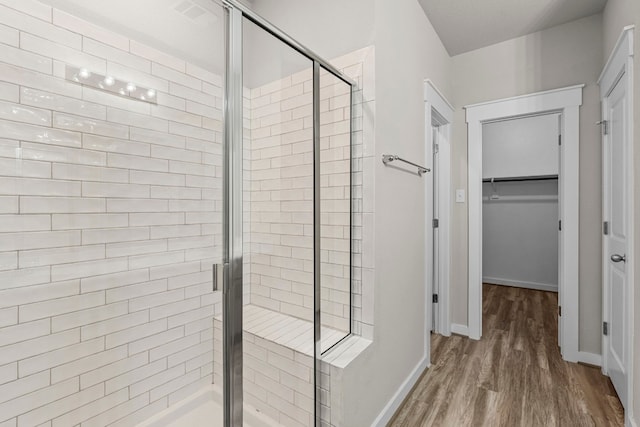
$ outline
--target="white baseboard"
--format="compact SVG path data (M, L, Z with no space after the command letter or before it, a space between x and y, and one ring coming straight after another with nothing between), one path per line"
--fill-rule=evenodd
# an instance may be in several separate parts
M418 364L385 406L373 422L371 426L379 427L383 427L387 425L422 374L424 370L428 367L428 358L426 354L425 356Z
M592 365L601 367L602 365L602 356L599 354L592 353L580 351L578 353L578 361L584 363Z
M625 425L628 427L638 427L638 426L634 419L632 415L628 415L626 416Z
M467 325L463 325L452 323L451 326L451 332L455 334L466 336L468 337L469 335L469 330Z
M487 283L492 284L508 286L523 288L539 290L545 291L558 292L558 285L533 282L520 281L490 277L483 277L483 283Z

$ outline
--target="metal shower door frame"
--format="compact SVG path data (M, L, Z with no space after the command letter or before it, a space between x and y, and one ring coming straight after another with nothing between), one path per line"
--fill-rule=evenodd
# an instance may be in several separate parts
M223 118L224 122L223 167L223 339L223 399L225 427L241 427L243 423L243 350L242 342L243 282L243 92L243 17L250 21L313 62L313 125L314 237L314 378L315 426L320 425L321 413L320 395L321 331L321 314L320 199L320 70L323 69L350 86L352 100L356 83L319 56L236 0L223 0L223 5L226 9L226 71Z

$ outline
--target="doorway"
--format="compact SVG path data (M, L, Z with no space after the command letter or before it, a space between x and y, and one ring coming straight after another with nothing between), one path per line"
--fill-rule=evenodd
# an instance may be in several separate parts
M578 362L578 256L579 250L578 227L579 222L578 201L579 118L579 107L582 103L582 85L478 104L465 107L468 127L468 200L469 207L468 288L468 308L469 338L480 339L482 335L482 289L483 273L482 269L483 251L482 227L483 221L482 203L483 185L483 124L516 117L523 117L548 113L556 113L561 115L560 168L563 172L558 181L558 189L560 209L559 218L561 229L559 243L558 281L559 315L559 342L564 360Z
M451 335L450 309L449 305L450 239L450 197L451 187L450 183L451 133L453 118L453 107L430 80L426 80L424 85L425 95L425 164L430 164L433 173L429 174L430 181L425 187L425 221L426 237L425 246L427 272L426 293L426 331L446 336ZM430 341L427 336L427 354L430 354Z

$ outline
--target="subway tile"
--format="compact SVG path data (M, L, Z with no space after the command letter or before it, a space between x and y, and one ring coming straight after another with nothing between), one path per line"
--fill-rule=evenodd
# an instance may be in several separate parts
M53 43L57 43L79 49L81 45L81 36L56 26L30 15L36 10L32 7L28 14L22 13L0 4L0 23L20 29L20 30L45 37ZM40 4L36 6L41 10L35 13L38 18L44 18L47 14L44 9L46 6ZM18 4L23 7L28 3L35 4L31 1L27 2L17 2L17 0L11 0L12 3ZM51 20L50 16L47 20Z
M82 262L52 266L51 271L52 280L58 281L67 280L92 276L101 275L127 270L127 258L112 258L112 259Z
M17 368L17 363L16 362L0 366L0 384L5 384L14 381L18 379Z
M131 140L138 141L176 148L185 148L185 136L173 135L162 132L153 131L146 129L142 129L133 127L130 131L131 135Z
M8 307L10 308L0 309L0 328L4 328L6 326L16 325L18 322L18 307ZM2 368L0 368L0 384L2 384Z
M21 322L25 322L40 319L51 317L102 305L105 303L105 298L104 293L99 292L89 294L79 295L45 301L24 305L19 308L19 317Z
M177 290L162 292L155 294L147 295L129 300L129 308L131 312L142 310L167 304L174 302L181 301L184 299L184 289L177 289Z
M47 91L71 97L80 97L81 93L81 87L62 79L41 73L29 70L16 66L4 63L0 63L0 75L4 81L24 86Z
M148 185L126 184L105 183L95 182L82 182L82 195L85 197L108 197L131 198L142 198L149 197L150 193L150 188Z
M24 323L18 325L5 327L0 330L0 346L5 346L17 343L17 342L26 341L47 335L50 333L50 327L48 318L39 321Z
M104 108L104 117L100 117L100 119L106 120L106 107L113 107L125 110L146 114L150 114L150 104L139 101L135 99L118 96L112 93L103 91L89 86L82 86L82 91L81 98L85 101L100 105Z
M14 102L19 102L20 98L19 86L9 83L4 82L0 82L0 99L7 101Z
M103 245L86 245L88 246L65 247L61 248L43 249L28 251L20 251L20 268L36 267L40 266L61 264L101 259L105 258L105 249Z
M50 215L0 215L0 232L7 232L38 231L46 231L51 229L50 219Z
M124 242L139 241L149 239L149 227L131 227L129 228L90 229L82 230L82 243L84 244L109 243Z
M50 280L50 267L39 267L37 268L32 268L0 272L0 290L16 288L46 283Z
M104 391L103 386L99 385L79 392L73 395L60 399L34 410L28 412L18 417L18 425L38 425L48 420L59 416L104 396ZM72 381L78 382L77 378Z
M202 197L202 193L201 189L197 188L174 187L166 186L151 186L150 190L151 194L150 197L153 199L181 199L200 200ZM219 199L221 200L221 196Z
M47 387L46 387L1 404L0 405L0 412L5 419L15 417L21 414L28 414L36 408L45 407L45 405L71 395L79 391L79 382L77 378L75 378ZM35 421L27 425L37 426L41 422Z
M87 134L83 134L82 139L82 147L88 149L120 154L126 154L149 157L150 153L150 144L134 142L134 141L118 139L110 137L104 137L96 135Z
M66 231L62 232L33 232L11 233L4 233L0 234L0 251L20 250L24 250L65 246L79 245L81 236L80 231Z
M81 147L81 136L79 133L65 130L56 129L23 123L8 121L3 121L0 130L0 137L17 140L71 147ZM45 122L44 126L49 126Z
M184 366L181 365L164 370L141 381L131 384L130 389L130 396L136 396L150 390L171 380L184 375L185 371Z
M53 164L52 174L54 179L89 181L127 183L129 179L129 173L127 170L108 167L76 165L60 164Z
M6 252L0 253L0 271L18 269L18 254L16 250L12 252Z
M102 59L81 52L79 48L74 48L62 45L52 40L49 36L39 37L25 32L21 33L20 44L21 49L29 51L61 61L68 64L72 64L79 67L84 67L93 72L104 74L106 71L106 61Z
M97 322L116 317L125 315L127 312L127 308L126 303L119 303L117 304L110 304L82 310L54 317L51 322L52 331L55 332L83 326L93 322Z
M167 160L146 157L129 155L112 153L108 153L107 164L111 167L140 170L166 172L169 170L169 165Z
M0 196L0 214L17 214L18 212L19 199L18 196Z
M18 67L22 67L30 70L46 74L51 74L53 69L53 64L51 58L29 52L25 50L7 44L0 44L0 57L2 57L4 62ZM0 28L7 28L5 25ZM6 35L6 31L2 33Z
M107 290L106 293L107 303L129 300L144 296L166 292L167 288L167 280L164 279L148 282L147 282L126 286L122 286ZM157 320L157 318L151 320Z
M117 46L113 47L95 40L98 40L108 43L108 39L103 39L99 37L93 37L83 32L85 36L83 40L83 51L98 57L107 59L110 62L115 62L142 72L147 73L151 73L151 61L132 54L128 53L129 40L124 40L121 46Z
M80 337L79 330L72 330L63 333L53 334L3 347L0 347L0 365L26 359L36 355L42 354L77 343Z
M150 275L151 279L168 278L196 272L200 271L200 262L186 262L184 263L173 264L165 265L161 265L150 268Z
M35 285L16 288L0 291L0 307L9 307L23 305L43 301L66 297L79 294L80 288L80 280L74 280L65 282L49 283L41 285Z
M0 43L16 47L20 46L19 45L19 30L0 24Z
M62 163L93 165L106 165L106 154L101 152L49 145L46 143L32 143L22 142L21 154L23 159L46 161Z
M106 119L106 107L98 104L39 90L33 89L26 87L22 87L20 91L20 101L22 104L56 111L66 113L102 120Z
M81 279L81 289L82 293L86 293L91 292L119 287L137 283L141 283L149 280L149 271L145 269L136 270L130 269L127 271L120 272L90 277L85 277Z
M190 384L197 382L200 378L200 370L196 370L191 372L187 373L154 388L150 392L151 400L153 401L158 399L184 387Z
M141 311L112 318L91 323L81 327L81 338L84 341L101 336L105 336L109 334L140 325L149 321L149 313L146 311Z
M107 382L111 379L115 379L122 375L135 370L147 364L148 360L148 356L145 352L137 355L115 362L80 375L80 384L82 389L107 381ZM107 387L106 393L109 394L117 390L122 389L117 381L112 382L112 387Z
M164 318L177 314L181 313L186 312L200 308L200 299L197 295L196 297L187 299L156 307L150 309L150 319L153 320ZM207 286L211 286L208 283Z
M130 182L137 184L165 185L172 186L184 186L186 180L184 175L171 173L153 172L130 170Z
M106 336L106 347L107 349L130 343L135 341L167 330L167 322L165 318L157 321L144 324L113 333Z
M138 255L165 252L167 251L167 244L166 240L147 240L143 241L116 243L107 244L106 253L107 251L107 257L124 256Z
M105 200L97 198L84 198L52 197L32 197L26 196L20 198L20 212L23 214L36 214L69 213L96 213L105 212Z
M128 224L128 216L125 214L52 214L52 230L88 229L86 228L113 228L126 227Z
M151 227L150 232L150 239L156 239L178 237L199 236L201 233L201 229L200 225L179 225L157 226Z
M122 125L100 120L63 113L54 112L53 117L54 127L74 131L123 139L129 139L129 130L127 126ZM82 145L80 141L78 145ZM109 117L108 112L106 117Z
M116 348L89 355L67 363L52 368L50 374L52 383L57 383L61 381L81 375L89 371L94 370L117 361L127 358L127 350L126 346L122 346Z
M86 420L96 414L100 414L104 413L120 404L127 402L128 398L128 394L127 390L121 390L86 404L57 418L53 419L51 426L54 427L61 427L75 425L80 425L80 422Z
M193 89L179 84L174 82L169 82L169 94L182 98L186 100L190 100L210 107L216 107L215 97L198 90Z
M130 49L131 53L137 55L181 72L186 72L186 66L185 62L179 59L145 45L132 40L130 43Z
M129 349L129 354L136 354L156 348L168 342L171 342L184 336L184 328L180 327L163 332L129 343L128 347Z
M22 377L73 361L86 356L97 353L104 350L104 341L101 339L94 339L96 340L87 341L50 351L44 354L21 360L18 363L19 376Z
M81 34L85 36L82 47L86 49L86 45L88 41L98 40L120 49L128 50L128 46L129 40L125 37L119 34L108 31L101 27L92 24L80 18L57 9L53 9L52 18L52 22L56 25L67 29L75 33ZM97 56L109 58L108 56L96 55ZM87 39L88 36L92 39Z
M166 120L153 117L146 115L109 107L107 109L107 120L111 122L157 131L163 132L167 132L168 128L168 124Z

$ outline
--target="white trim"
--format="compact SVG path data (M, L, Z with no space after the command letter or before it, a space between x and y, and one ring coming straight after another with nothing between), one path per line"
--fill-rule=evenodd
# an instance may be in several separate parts
M451 197L451 140L454 109L450 102L445 98L432 81L427 79L424 83L425 115L425 164L430 165L433 160L433 128L432 123L436 121L440 122L439 159L438 177L439 187L439 250L438 254L440 281L438 311L438 318L433 331L448 337L451 333L450 304L450 281ZM426 234L425 244L428 272L433 271L433 256L432 249L433 233L432 222L432 175L429 182L425 185L426 219ZM430 332L431 320L433 285L430 280L431 276L427 273L426 296L426 330ZM426 352L430 355L429 341ZM433 114L434 109L437 114Z
M451 324L451 332L455 334L465 336L469 336L469 331L468 326L459 324L452 323L454 324Z
M468 219L469 223L468 272L469 287L468 302L469 336L473 339L480 339L482 328L482 131L483 123L494 120L550 112L562 113L561 132L563 140L561 148L561 170L559 194L562 206L560 216L563 225L560 239L559 258L559 297L563 315L560 321L562 355L565 360L573 362L577 361L578 347L578 314L579 290L578 286L579 220L579 108L582 103L582 90L585 85L576 85L570 87L535 93L473 105L465 107L468 126Z
M498 278L490 277L483 277L483 283L521 288L553 292L557 292L558 288L557 284L551 284L534 282L520 281L515 280Z
M638 427L638 426L635 420L631 414L630 411L626 411L625 421L625 425L629 427Z
M602 366L602 355L588 352L580 351L578 353L578 361L587 364L600 367Z
M373 422L371 426L379 427L383 427L387 425L413 388L423 373L429 366L428 359L426 355L418 364L411 373L405 380L400 387L394 394L381 411Z
M634 268L635 253L634 240L634 167L634 99L634 25L623 27L622 32L599 78L602 117L603 121L608 119L606 114L608 110L607 98L621 78L626 78L627 94L629 105L627 122L629 126L628 130L627 165L627 206L628 235L626 257L631 261L626 263L627 286L627 333L624 338L627 351L626 358L626 365L627 402L623 402L627 425L635 425L633 410L634 374L633 376L634 360L633 348L634 340L634 301L635 297ZM602 315L603 321L609 321L610 315L608 308L609 303L608 282L608 251L607 239L603 237L602 248L603 275L602 286ZM603 221L609 220L606 208L607 192L606 184L607 164L606 136L602 135L603 157L603 204ZM609 337L602 335L602 370L605 375L608 371L608 355Z

